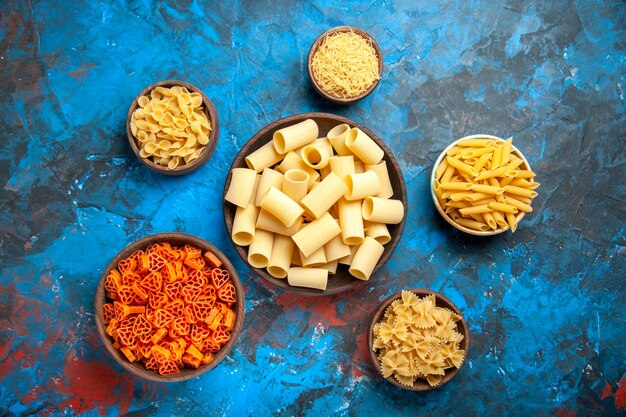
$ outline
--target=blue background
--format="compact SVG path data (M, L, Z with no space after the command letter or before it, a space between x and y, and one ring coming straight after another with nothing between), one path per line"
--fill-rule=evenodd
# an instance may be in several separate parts
M0 281L0 415L170 416L229 415L622 415L626 409L625 298L625 174L626 4L622 1L522 1L511 0L334 2L258 1L225 2L71 1L4 1L0 6ZM224 229L221 209L223 185L230 163L240 148L258 129L281 117L308 111L325 111L344 115L367 126L388 144L402 167L409 195L407 228L391 260L371 281L336 297L309 298L283 293L261 282L238 258ZM203 237L220 247L234 262L245 285L247 313L243 333L228 358L210 373L183 383L164 385L136 379L108 360L94 328L93 295L102 270L118 251L140 237L163 231L182 231ZM436 156L454 139L477 132L513 138L543 183L533 208L516 233L481 239L459 234L439 218L429 197L428 180ZM377 375L367 356L366 329L379 300L407 287L423 287L442 292L462 310L471 328L471 348L465 365L452 382L430 393L414 393L396 389ZM124 122L131 100L146 86L162 79L182 79L201 87L217 107L221 128L218 148L210 161L194 174L172 179L150 171L134 158L126 141ZM306 75L306 57L313 40L329 27L351 24L369 31L384 50L383 81L367 99L347 107L333 106L315 94Z

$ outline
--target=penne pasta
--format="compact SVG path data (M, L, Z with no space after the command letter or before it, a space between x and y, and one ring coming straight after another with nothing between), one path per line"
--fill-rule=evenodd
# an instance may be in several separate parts
M455 168L461 172L466 173L472 176L476 176L477 172L475 168L474 167L463 162L458 159L452 158L454 157L447 156L446 159L449 166L450 167Z
M509 185L507 185L502 188L504 188L506 193L517 195L525 197L534 198L538 195L536 191L527 189L521 187Z
M496 202L497 203L489 203L488 207L493 210L497 210L504 213L516 214L519 211L517 207L513 206L513 205ZM483 207L485 206L480 206Z

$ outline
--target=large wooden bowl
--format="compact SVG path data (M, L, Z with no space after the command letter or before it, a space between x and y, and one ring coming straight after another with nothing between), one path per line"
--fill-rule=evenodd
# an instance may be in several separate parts
M459 346L465 351L465 357L461 366L465 363L469 350L470 336L468 326L459 309L449 300L441 294L427 289L419 288L406 289L414 293L419 297L423 297L434 293L436 300L436 306L447 308L459 315L461 319L457 324L459 331L464 337ZM368 347L371 361L382 377L382 372L380 363L377 354L373 349L374 333L374 325L381 321L388 306L394 301L401 298L401 291L385 299L379 306L373 316L368 332ZM437 388L448 382L459 372L460 368L454 368L447 369L440 383L436 386L432 386L425 380L418 378L411 387L400 384L392 375L384 379L400 388L415 391L425 391Z
M338 26L330 29L321 34L313 43L309 51L307 62L308 73L311 83L316 91L324 98L336 104L349 104L360 100L368 96L376 87L380 83L380 78L373 83L367 90L357 96L344 98L335 96L327 92L320 87L313 74L312 69L312 63L315 53L321 44L325 37L337 33L351 31L361 36L367 40L370 40L377 54L379 71L379 77L382 77L383 69L383 55L379 46L373 37L368 33L361 29L351 26Z
M398 163L384 142L368 129L360 124L344 117L325 113L303 113L281 119L265 127L255 134L242 148L231 165L231 169L239 167L247 168L245 161L246 156L271 140L275 131L284 127L295 124L307 119L314 119L319 127L319 137L325 137L329 130L338 125L345 123L353 127L357 127L373 139L384 151L383 159L387 165L390 179L394 192L391 198L401 200L405 208L405 214L403 220L398 225L388 225L391 241L385 245L383 254L375 268L372 277L390 257L400 240L405 224L408 212L407 195L406 188L400 167ZM242 259L256 274L277 287L296 293L307 295L328 295L343 292L363 282L350 275L345 265L339 265L336 275L329 276L327 289L323 291L314 289L295 287L289 285L286 279L277 279L268 274L265 269L253 268L247 261L247 248L237 245L233 243L237 252ZM229 236L231 235L236 207L224 200L223 208L225 223ZM224 195L227 191L231 180L230 173L225 180Z
M226 256L216 247L204 240L191 235L180 233L159 233L139 240L126 247L113 258L102 275L95 296L95 320L98 333L108 353L116 363L134 375L157 382L177 382L187 380L203 374L216 366L227 355L234 345L240 333L243 323L245 311L245 294L239 278L235 269ZM189 244L197 247L203 251L210 251L222 261L221 267L229 271L231 279L236 291L238 301L235 305L236 319L229 341L214 356L213 361L206 365L201 365L198 369L184 368L178 373L170 376L163 376L145 368L144 364L139 361L130 363L120 350L114 348L111 339L106 333L102 315L103 305L106 301L104 285L107 276L112 269L116 267L120 260L125 259L137 250L145 250L149 245L165 241L175 246L182 246Z
M126 123L127 138L130 146L133 152L142 163L151 169L160 173L173 176L178 176L190 173L196 170L209 160L213 153L218 143L220 129L216 110L213 104L205 94L197 87L186 82L175 80L165 80L151 85L142 90L133 101L128 111ZM201 95L204 107L204 112L211 124L211 131L209 135L209 141L205 148L198 158L186 164L179 166L172 170L165 166L160 165L147 158L142 158L139 153L139 147L137 141L131 130L130 123L132 114L138 107L138 98L145 95L149 95L151 91L157 87L162 87L169 88L175 86L185 87L191 92L196 92Z
M509 226L499 227L494 230L483 231L471 229L456 222L447 214L439 202L434 189L435 177L437 168L446 156L448 151L454 147L459 141L467 139L479 139L483 138L498 141L505 141L502 138L490 135L482 134L477 134L464 137L453 142L447 147L443 151L439 156L434 165L431 174L430 184L431 196L437 210L444 220L457 229L468 234L479 236L491 236L499 234L509 230ZM531 170L529 163L523 154L513 144L510 152L520 158L524 162L520 165L520 169ZM518 223L522 220L527 212L519 211L515 216ZM532 178L530 181L533 182Z

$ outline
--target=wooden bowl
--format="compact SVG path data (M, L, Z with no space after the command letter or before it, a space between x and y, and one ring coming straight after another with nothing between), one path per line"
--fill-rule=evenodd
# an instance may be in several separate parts
M204 240L194 236L182 233L159 233L136 241L119 252L108 265L101 277L95 296L95 320L98 333L109 355L122 367L133 374L142 378L158 382L177 382L187 380L198 376L214 368L229 353L239 336L243 323L245 311L245 294L239 278L235 269L226 256L216 247ZM236 314L235 324L230 338L220 351L215 354L213 361L206 365L201 365L198 369L182 368L179 373L169 376L163 376L145 368L144 364L139 361L130 363L120 350L114 348L111 338L105 333L106 326L103 321L102 313L103 305L106 301L104 285L106 278L110 271L116 267L119 261L126 258L138 250L145 250L148 246L165 240L175 246L194 245L203 251L210 251L222 261L222 268L228 270L237 295L237 302L235 306Z
M328 131L337 125L346 123L353 127L357 127L373 139L384 151L383 159L387 164L390 180L395 193L391 198L401 200L405 208L405 214L403 220L398 225L388 225L389 232L392 238L390 242L384 245L384 251L372 275L388 260L400 240L406 221L408 209L406 188L400 166L384 142L364 126L349 119L336 115L324 113L303 113L281 119L265 127L255 134L242 148L231 165L231 169L241 167L248 168L245 162L246 156L271 140L275 131L284 127L298 123L307 119L314 119L319 127L319 136L324 137ZM350 275L345 265L339 265L337 273L328 279L328 285L325 291L307 288L293 287L288 284L287 279L277 279L268 274L265 269L253 268L247 261L247 248L237 245L233 243L237 252L244 262L258 275L270 283L282 289L304 295L328 295L343 292L363 282ZM224 218L229 237L231 234L236 207L224 200L223 205ZM224 191L225 196L230 184L231 175L227 175Z
M313 43L309 51L307 65L309 78L315 90L323 97L336 104L349 104L360 100L366 97L375 89L379 82L380 78L373 83L366 91L356 96L347 98L343 98L332 95L323 90L316 81L312 71L312 63L313 57L324 38L335 33L351 31L371 41L378 57L379 77L382 77L383 69L383 55L379 46L373 37L366 32L358 28L350 26L339 26L330 29L320 35Z
M469 350L470 336L468 326L459 309L449 300L441 294L427 289L419 288L406 289L414 293L419 297L423 297L434 293L436 300L436 306L447 308L459 315L461 319L457 324L459 332L465 337L463 339L458 346L465 351L465 357L461 366L465 363ZM390 304L394 301L401 298L401 291L394 294L381 302L373 316L368 332L368 348L373 365L382 376L382 372L378 358L376 353L373 349L374 335L374 325L381 321L385 311ZM448 382L459 372L460 368L448 368L439 385L431 386L425 379L417 378L413 386L410 387L400 384L392 375L384 379L396 386L403 389L414 391L426 391L438 388Z
M434 191L435 174L437 168L441 162L446 156L448 151L456 145L460 141L466 139L477 139L481 138L490 139L496 141L505 141L502 138L490 135L482 134L477 134L464 137L457 140L452 143L447 147L443 151L437 159L432 170L430 183L431 196L435 206L440 215L450 224L457 229L466 233L477 236L491 236L499 234L509 230L509 226L503 227L498 227L497 229L488 231L481 231L472 229L456 223L445 211L439 202ZM520 166L521 169L530 170L529 163L522 153L513 144L512 147L511 152L524 161ZM526 213L521 211L516 214L516 219L518 223L522 220Z
M182 81L174 80L165 80L151 85L142 90L133 101L127 114L126 127L128 141L133 152L142 163L155 171L168 175L174 176L178 176L190 173L196 170L210 159L218 143L220 129L216 110L213 104L203 92L197 87L193 85ZM157 87L163 87L167 88L177 86L185 87L191 92L198 92L202 97L205 114L210 122L212 130L209 135L209 142L198 158L187 164L182 165L171 170L164 166L157 164L148 158L142 158L139 153L138 143L131 130L130 123L132 114L138 107L138 98L144 95L149 95L151 91Z

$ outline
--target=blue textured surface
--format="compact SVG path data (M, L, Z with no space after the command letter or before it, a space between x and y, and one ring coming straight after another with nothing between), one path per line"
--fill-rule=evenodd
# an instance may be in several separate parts
M0 5L0 258L0 415L119 415L137 416L260 415L594 415L621 414L626 411L625 175L626 4L622 1L406 1L346 2L244 1L235 5L219 2L71 1L7 1ZM237 151L259 129L282 116L313 110L334 112L361 122L385 140L402 166L409 193L408 221L402 241L388 264L368 283L337 297L309 298L280 293L260 282L235 254L222 222L221 195L226 172ZM247 312L243 333L229 357L209 374L184 383L164 386L135 379L106 358L94 327L92 299L102 269L121 248L144 235L165 231L184 231L214 242L233 260L245 283ZM428 176L436 156L453 139L476 132L513 137L543 183L531 213L516 232L482 240L459 234L437 217L428 192ZM392 386L378 377L367 356L364 334L379 300L398 290L416 285L441 291L461 308L470 325L472 340L468 362L451 383L430 393L409 393ZM125 139L124 120L132 98L148 84L173 77L199 85L216 105L222 130L219 145L212 159L198 172L172 179L153 173L134 159ZM323 30L347 23L370 31L385 52L384 78L375 92L357 105L336 108L315 95L307 80L305 64L309 46Z

